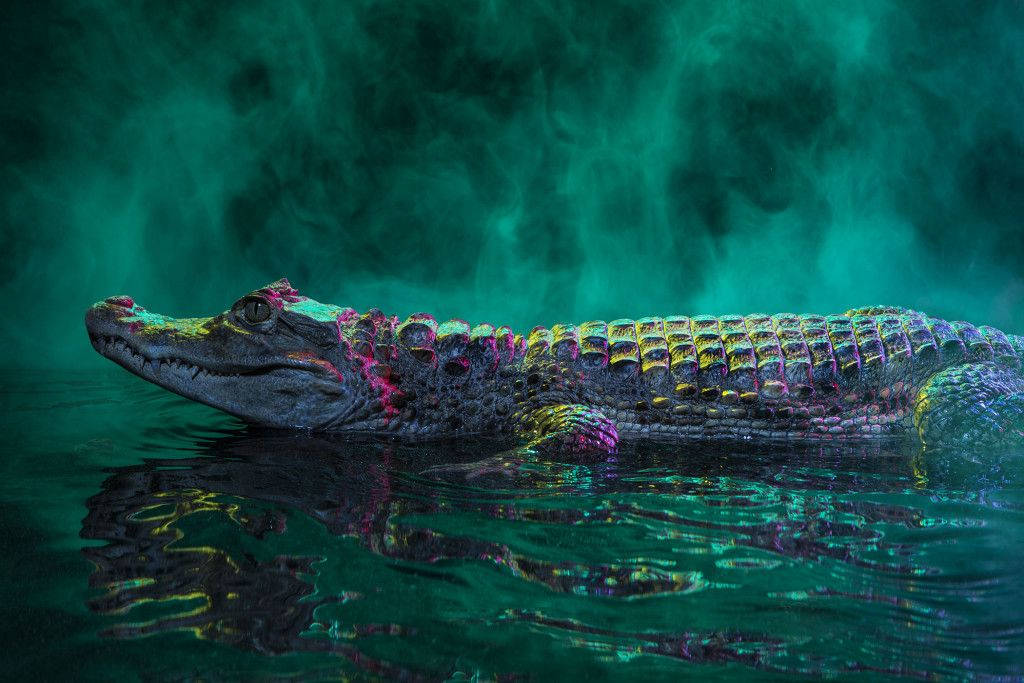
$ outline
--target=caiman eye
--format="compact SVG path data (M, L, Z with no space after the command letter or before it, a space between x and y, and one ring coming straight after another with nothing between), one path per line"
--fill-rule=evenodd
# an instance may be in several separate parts
M252 324L258 324L264 322L270 318L271 314L271 308L266 302L254 299L247 302L244 307L242 313L246 321Z

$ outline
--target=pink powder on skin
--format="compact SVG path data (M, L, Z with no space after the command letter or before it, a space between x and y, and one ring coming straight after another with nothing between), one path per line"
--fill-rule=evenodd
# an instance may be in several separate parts
M397 415L399 411L394 404L394 395L401 393L397 388L386 379L375 374L372 370L374 363L371 359L359 354L352 354L352 359L360 363L359 372L380 400L384 413L387 418ZM290 352L287 357L320 367L334 374L340 381L344 381L342 373L330 362L317 356L311 352Z
M399 412L392 402L395 394L402 393L389 381L372 372L373 360L360 354L350 353L350 358L361 363L360 373L376 394L381 403L385 416L389 418L395 415ZM359 314L352 309L348 309L336 316L336 327L339 344L345 341L343 328L359 318Z
M134 302L132 298L128 296L115 296L105 299L106 303L119 306L130 309L134 307Z
M361 362L360 373L376 394L381 403L385 416L389 418L399 413L393 401L394 395L401 393L390 381L375 374L372 370L374 364L373 360L360 354L352 353L352 359Z
M339 381L343 381L343 375L333 364L326 360L318 357L314 353L308 352L292 352L287 354L287 357L316 365L332 373L337 377Z
M308 299L308 297L301 296L296 289L292 287L286 278L282 278L271 286L263 289L259 291L267 296L268 300L279 309L283 309L284 303L296 303Z

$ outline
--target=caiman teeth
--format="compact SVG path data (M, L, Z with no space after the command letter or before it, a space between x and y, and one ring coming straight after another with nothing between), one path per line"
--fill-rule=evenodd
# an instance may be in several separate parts
M106 356L113 354L128 355L127 362L141 374L147 374L158 375L165 369L175 372L184 371L190 374L192 380L196 380L199 376L238 377L243 373L220 373L192 363L180 358L150 358L136 349L123 338L110 336L91 336L92 341L99 353Z

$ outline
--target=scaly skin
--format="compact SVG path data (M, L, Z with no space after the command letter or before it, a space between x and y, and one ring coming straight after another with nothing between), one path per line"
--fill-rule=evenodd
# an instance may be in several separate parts
M240 299L229 311L209 318L175 319L149 313L128 297L112 297L91 307L85 321L96 350L151 382L259 425L329 431L372 432L414 438L436 438L467 434L510 435L521 440L519 451L612 452L621 436L672 439L854 440L890 437L915 430L927 446L1012 447L1024 443L1024 340L992 328L936 319L908 309L875 306L830 316L781 314L775 315L668 317L536 327L524 337L507 328L455 320L439 323L424 313L400 321L375 309L362 313L304 298L283 278Z

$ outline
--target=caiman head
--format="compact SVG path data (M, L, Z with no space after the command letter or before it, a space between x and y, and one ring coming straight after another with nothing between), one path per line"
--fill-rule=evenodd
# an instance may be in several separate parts
M95 304L86 312L86 326L94 349L136 375L183 396L224 411L255 424L274 427L338 430L353 429L370 431L385 427L398 410L394 407L400 394L390 383L370 350L360 350L351 335L368 332L353 309L323 304L298 294L285 277L238 299L226 312L207 318L173 318L148 312L127 296L115 296ZM389 322L378 311L377 322Z

